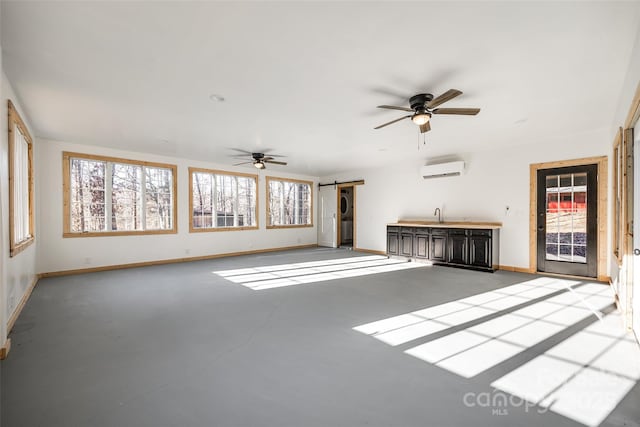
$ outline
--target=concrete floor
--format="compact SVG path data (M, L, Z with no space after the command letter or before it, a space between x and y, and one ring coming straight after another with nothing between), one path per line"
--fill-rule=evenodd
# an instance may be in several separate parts
M45 279L40 281L11 334L13 345L8 359L2 363L1 427L144 426L291 426L300 427L323 426L576 426L583 425L553 412L539 413L535 407L509 406L499 413L488 407L464 405L464 394L491 392L490 384L593 322L595 318L585 320L472 378L464 378L354 330L356 326L508 286L537 277L513 272L481 273L444 267L426 267L256 291L213 274L214 271L319 260L363 256L348 250L312 249ZM638 426L640 418L640 387L637 383L602 424L606 426ZM416 342L429 342L429 336Z

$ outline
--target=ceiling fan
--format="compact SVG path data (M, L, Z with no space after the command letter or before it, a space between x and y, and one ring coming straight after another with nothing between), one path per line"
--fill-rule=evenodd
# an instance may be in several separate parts
M278 157L286 157L284 156L272 154L266 155L263 153L254 153L247 151L233 148L236 150L244 154L233 156L236 157L245 157L250 156L251 160L235 164L232 166L237 166L247 164L251 164L258 169L266 169L266 163L281 165L287 165L286 162L277 161L273 158Z
M480 108L435 108L440 105L462 94L461 90L451 89L436 98L431 94L427 93L414 95L409 100L410 108L404 107L385 105L381 105L376 108L399 110L413 113L373 128L379 129L400 121L409 118L420 127L420 132L423 133L427 132L431 129L430 122L432 115L437 114L460 115L475 115L480 112Z

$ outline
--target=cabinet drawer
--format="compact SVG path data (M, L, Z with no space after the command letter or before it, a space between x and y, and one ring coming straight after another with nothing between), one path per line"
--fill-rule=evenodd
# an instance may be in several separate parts
M451 228L453 229L449 229L449 234L452 235L466 235L467 230L466 229L456 228Z
M492 235L492 230L487 230L481 229L483 230L477 229L472 229L471 231L471 235L474 236L486 236L491 237Z
M426 234L430 234L431 230L430 228L424 227L416 227L415 232L416 234L420 234L422 235Z
M400 229L400 227L396 226L387 226L387 231L390 232L398 232Z
M438 235L447 235L448 233L448 229L444 228L432 228L431 230L431 234Z

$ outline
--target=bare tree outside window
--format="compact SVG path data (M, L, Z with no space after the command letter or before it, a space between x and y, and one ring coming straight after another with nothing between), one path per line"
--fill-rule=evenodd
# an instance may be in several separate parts
M226 173L219 171L210 171L190 168L191 180L191 200L192 212L191 227L192 231L221 230L257 228L256 208L257 204L257 179L255 175L235 174L230 172Z
M127 161L122 162L90 158L74 157L64 153L69 160L68 178L65 177L65 196L69 206L69 224L65 228L65 233L139 232L152 231L174 231L175 167L161 167Z
M311 203L312 205L311 186L312 183L308 182L290 181L272 178L268 178L268 226L308 226L312 225Z

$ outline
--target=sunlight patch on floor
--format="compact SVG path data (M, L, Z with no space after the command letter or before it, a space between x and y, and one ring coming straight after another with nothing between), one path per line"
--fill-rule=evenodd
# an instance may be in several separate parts
M234 283L240 284L254 290L262 290L346 278L424 267L428 264L391 259L383 256L375 255L371 256L354 257L320 261L276 265L219 271L212 272Z
M493 315L499 311L519 305L528 303L531 299L557 292L579 283L575 281L542 278L538 278L530 281L524 282L499 289L478 294L465 298L385 319L354 327L354 330L364 333L391 345L400 345L442 330ZM531 317L536 318L538 314L530 310L522 317ZM561 308L551 303L551 312L555 312Z
M619 313L615 312L606 316L508 374L494 381L491 386L522 398L589 426L598 426L625 396L640 378L640 350L631 333L625 332Z
M538 278L533 280L357 326L353 329L392 346L396 346L418 340L427 341L407 349L405 353L466 378L474 377L590 317L595 322L567 338L544 353L493 382L492 386L589 426L598 426L640 379L640 348L631 334L625 332L618 313L603 315L603 310L613 307L614 294L608 285L573 281L555 278ZM428 340L433 333L435 339Z

